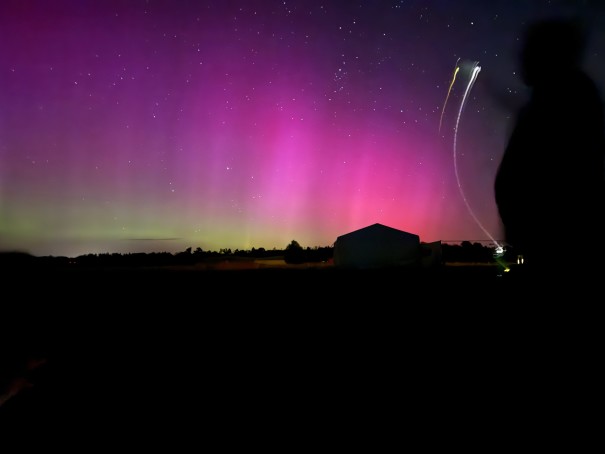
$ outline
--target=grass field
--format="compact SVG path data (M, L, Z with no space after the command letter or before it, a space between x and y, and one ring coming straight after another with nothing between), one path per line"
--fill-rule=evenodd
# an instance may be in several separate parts
M344 270L329 266L272 266L244 267L239 263L233 267L200 268L16 269L4 270L5 296L2 300L2 352L48 358L46 367L32 377L34 386L0 410L0 429L5 443L19 443L18 447L67 447L88 450L85 446L122 446L158 448L160 442L169 451L208 447L208 439L218 440L224 446L287 446L340 425L378 424L382 430L398 422L392 415L406 413L415 420L428 417L437 408L456 419L460 408L491 406L518 411L519 406L542 398L538 392L551 377L531 378L549 363L560 364L563 358L580 358L581 350L568 350L575 342L593 346L592 336L601 332L587 325L596 318L575 302L537 298L513 273L500 277L493 266L446 266L433 270Z

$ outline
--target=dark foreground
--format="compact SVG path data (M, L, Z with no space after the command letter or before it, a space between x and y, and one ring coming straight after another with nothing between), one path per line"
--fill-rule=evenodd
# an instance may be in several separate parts
M491 267L446 267L436 270L399 270L273 269L226 271L155 269L6 269L2 308L2 387L21 379L31 384L0 407L0 452L56 447L68 451L147 449L176 452L220 447L219 451L258 449L284 451L350 446L378 452L380 444L395 441L401 447L402 427L428 446L448 437L450 449L464 432L453 429L463 419L474 427L465 444L479 442L475 434L490 435L497 446L517 446L516 436L541 433L545 417L563 420L582 402L590 400L598 363L592 359L600 332L595 314L599 302L583 291L583 284L545 276L535 283L519 272L501 276ZM500 420L510 411L515 417L513 426ZM597 422L583 421L587 430Z

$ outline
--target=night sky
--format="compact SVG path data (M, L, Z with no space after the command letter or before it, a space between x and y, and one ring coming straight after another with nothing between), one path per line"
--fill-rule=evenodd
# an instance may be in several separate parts
M450 0L355 1L329 0L198 1L116 0L1 0L0 11L0 250L18 250L41 256L113 252L178 252L190 247L206 250L265 248L283 249L294 239L304 247L331 246L338 236L377 222L418 235L421 241L499 241L502 237L493 194L493 181L516 111L528 94L519 77L516 57L525 23L536 18L575 14L586 20L592 31L585 68L605 93L605 2L574 1Z

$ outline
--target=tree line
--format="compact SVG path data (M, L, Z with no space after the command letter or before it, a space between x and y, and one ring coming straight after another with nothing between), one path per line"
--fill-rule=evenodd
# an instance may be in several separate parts
M292 240L284 249L278 249L252 248L247 250L224 248L217 250L204 250L199 247L195 248L189 247L183 251L174 253L166 252L136 253L110 253L86 254L75 257L51 256L36 257L26 253L16 252L10 252L0 253L0 264L14 265L19 264L51 265L112 266L152 266L191 265L206 261L217 261L229 259L282 259L289 264L314 263L327 262L333 259L334 246L327 246L303 247L296 240ZM459 244L442 244L442 263L454 262L469 263L489 263L494 261L495 247L487 246L477 242L463 241ZM506 253L504 258L515 259L517 257L508 257Z

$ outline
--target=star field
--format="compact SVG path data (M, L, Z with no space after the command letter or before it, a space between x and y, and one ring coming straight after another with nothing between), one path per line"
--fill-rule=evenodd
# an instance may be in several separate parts
M206 250L263 248L284 248L292 239L308 247L331 245L339 235L377 222L419 235L422 241L492 240L502 238L493 193L493 181L515 113L527 93L517 74L516 51L524 25L532 19L558 14L577 14L589 22L592 34L585 67L601 88L605 91L605 66L602 62L605 46L604 7L595 2L547 1L305 1L301 0L229 1L8 1L0 3L0 212L0 250L23 250L36 255L77 255L85 253L179 251L191 246ZM459 62L477 62L481 69L455 127L469 72L461 67L444 108L454 69Z

